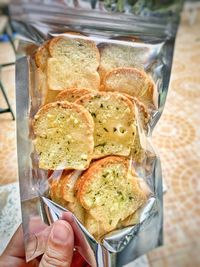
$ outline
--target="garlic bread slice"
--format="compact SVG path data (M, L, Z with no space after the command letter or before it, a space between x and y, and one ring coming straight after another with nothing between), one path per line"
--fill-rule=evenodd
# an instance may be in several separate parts
M37 67L44 71L46 69L47 61L50 56L49 49L48 50L49 42L51 41L48 41L46 42L38 48L35 54L35 62Z
M52 39L51 40L49 44L49 51L52 58L56 58L58 59L62 58L68 59L67 63L68 62L72 65L76 66L76 68L86 69L91 72L92 72L96 71L99 65L100 58L99 51L94 41L89 40L84 37L80 37L70 38L66 36L59 36ZM66 63L66 67L70 67Z
M47 104L40 109L34 117L33 126L35 137L35 146L36 150L39 155L39 167L43 169L57 170L62 169L74 169L83 170L87 168L91 160L94 146L93 136L94 126L92 118L88 111L81 106L63 101L64 102L58 102Z
M100 65L98 71L102 80L103 80L107 73L117 68L126 67L135 67L140 69L144 69L146 63L148 58L149 50L147 47L143 47L137 46L134 47L127 44L126 45L122 44L115 44L111 43L109 44L103 43L99 45L100 57ZM131 39L129 39L130 43L133 43Z
M97 161L92 164L89 169L85 171L83 175L81 176L77 192L77 197L82 205L91 216L99 222L100 222L105 232L111 231L117 227L117 224L125 219L133 213L146 202L147 198L145 194L140 187L137 178L138 178L129 160L122 157L110 156Z
M49 183L50 187L50 196L53 201L61 205L66 208L73 213L79 219L81 223L84 223L84 220L85 212L83 208L75 196L75 192L74 185L80 174L80 172L78 171L65 172L67 171L63 172L60 178L55 179L55 178Z
M135 115L134 104L126 97L124 95L110 92L93 92L82 97L76 101L77 104L82 105L89 111L93 118L94 122L94 149L93 158L95 159L103 157L109 155L117 155L128 156L134 141L136 128L135 127Z
M93 237L95 237L96 240L100 240L102 236L104 236L107 232L104 230L103 223L97 220L87 212L86 211L85 218L85 223L84 225L89 232Z
M88 69L81 66L81 65L77 67L76 65L71 62L69 58L64 57L62 58L49 58L48 60L47 71L47 80L48 88L52 90L63 90L65 89L74 87L79 88L86 88L94 90L98 90L100 85L100 78L98 72L94 70L95 71L88 70Z
M154 83L152 79L142 70L141 70L134 68L118 68L114 70L113 70L106 75L102 85L101 88L102 91L108 91L124 93L129 95L135 97L144 104L148 106L153 104Z

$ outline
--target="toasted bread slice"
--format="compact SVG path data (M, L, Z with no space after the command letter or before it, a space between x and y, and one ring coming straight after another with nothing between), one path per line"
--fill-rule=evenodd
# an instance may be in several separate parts
M134 141L135 133L135 115L134 106L128 98L121 94L114 93L110 92L94 92L84 96L75 102L82 105L89 111L93 118L95 126L94 131L94 151L93 158L97 159L109 155L117 155L128 156Z
M102 236L104 236L107 232L104 230L103 223L97 220L92 216L88 213L86 213L85 216L85 224L84 224L86 228L90 233L93 237L95 237L96 240L100 240Z
M46 69L47 61L50 56L48 46L50 41L48 41L43 44L43 45L38 48L35 54L35 62L37 67L44 71Z
M74 203L76 198L75 195L75 185L81 173L80 171L73 171L64 176L63 177L61 180L61 189L60 187L62 197L65 201L69 202Z
M80 98L81 97L87 94L92 92L92 90L84 88L70 88L65 90L64 90L59 93L56 98L57 101L63 101L74 102Z
M36 84L36 86L39 92L40 92L41 100L42 104L44 104L46 95L47 93L47 86L46 75L46 71L40 68L37 68L35 72Z
M145 105L135 97L133 97L129 95L124 93L123 95L125 95L130 101L134 103L134 104L137 109L137 113L138 119L142 127L146 132L147 130L148 124L150 120L150 115L146 106L147 105Z
M101 78L101 80L103 80L107 73L117 68L126 67L135 67L143 70L148 57L148 48L146 47L137 47L139 46L133 47L128 45L116 44L106 44L104 43L99 45L100 57L100 65L98 70ZM133 41L130 39L124 40L129 41Z
M145 194L141 189L138 182L136 174L128 159L114 156L110 156L95 162L91 165L89 169L85 171L83 175L81 176L77 193L77 198L85 209L89 212L91 216L101 223L105 231L108 232L116 228L119 222L125 219L133 213L146 202L147 198Z
M69 210L74 213L75 216L84 224L84 220L85 212L83 208L78 201L75 196L74 185L80 174L78 171L66 172L65 170L60 178L55 178L49 183L50 185L50 196L53 201L61 205Z
M45 70L40 69L42 68L37 68L36 70L36 74L37 88L39 89L41 101L41 105L42 105L57 101L56 100L56 97L60 91L61 90L52 90L48 89L47 84L47 76Z
M86 213L85 216L85 226L90 233L91 234L95 237L96 240L100 240L104 235L108 234L107 230L106 232L103 226L103 223L97 220L88 213ZM118 229L122 229L123 227L127 227L133 225L135 225L139 223L139 215L138 211L136 211L125 219L121 221L119 221L116 227L116 231Z
M66 201L63 200L60 193L60 185L59 180L53 180L52 182L51 180L50 189L50 196L53 201L60 205L64 206L66 205Z
M143 104L136 98L130 96L126 94L125 95L133 102L134 102L136 109L137 107L136 114L136 133L133 146L131 152L131 156L134 161L140 163L144 160L145 156L145 150L142 146L140 138L140 133L139 128L142 128L144 132L147 132L148 130L148 125L150 118L150 116L148 112L147 107Z
M92 216L88 213L86 213L85 216L85 226L90 233L91 234L95 237L96 240L99 240L105 235L109 233L104 229L103 223L101 221L97 220ZM125 219L121 221L119 221L116 227L116 229L121 229L121 228L129 226L138 224L139 222L139 215L138 211L136 211Z
M86 69L92 72L96 71L99 65L100 57L98 49L94 41L83 39L83 37L70 38L65 36L59 36L52 39L51 40L49 44L49 50L51 57L56 58L63 58L68 59L66 66L67 68L68 66L68 62L69 62L77 68Z
M100 85L100 79L99 75L97 71L91 71L86 68L82 68L81 65L78 69L68 58L50 58L49 60L48 58L47 77L48 85L49 89L54 90L61 90L74 87L79 88L86 88L94 90L98 90Z
M61 183L60 190L61 196L62 198L66 203L65 207L69 209L70 211L74 213L74 214L80 221L80 222L84 223L84 220L85 212L83 208L77 199L75 195L75 184L80 175L80 172L78 171L74 171L63 177L62 178L60 182Z
M46 72L47 68L47 63L48 59L50 56L49 52L48 47L50 41L47 41L47 42L38 48L35 55L35 62L37 67L36 71L36 75L37 87L38 88L40 92L41 102L42 105L55 101L55 98L59 91L51 90L48 89L47 80L47 76Z
M120 229L124 227L129 227L127 226L135 225L139 223L139 214L137 210L136 212L135 212L129 216L125 219L119 222L117 226L118 229Z
M101 87L102 92L103 91L112 91L116 92L125 93L136 98L147 106L152 105L153 101L154 86L154 82L152 80L144 71L134 68L119 68L112 71L106 75L103 83Z
M52 200L58 204L61 205L65 206L66 205L66 201L62 198L61 189L61 182L62 177L64 177L69 174L70 171L66 171L61 170L57 171L51 171L51 173L48 180L49 186L49 193Z
M82 170L87 168L90 162L92 157L94 144L93 137L94 126L92 118L88 111L82 107L73 103L69 103L64 101L62 102L57 102L48 104L42 107L35 116L33 123L33 127L36 138L35 143L36 150L39 155L39 167L45 169L57 170L60 169L75 169Z
M133 147L132 145L131 156L132 160L138 163L142 163L145 158L146 153L144 148L142 146L139 133L137 128L135 137Z
M37 67L36 70L36 80L37 84L36 84L38 91L39 89L41 99L41 103L42 105L45 104L45 101L48 89L47 86L47 84L46 77L47 79L46 72L47 61L50 55L48 49L49 41L46 42L38 48L35 54L35 63Z

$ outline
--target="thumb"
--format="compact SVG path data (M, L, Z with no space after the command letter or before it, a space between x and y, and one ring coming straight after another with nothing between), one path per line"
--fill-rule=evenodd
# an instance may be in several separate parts
M61 220L58 220L53 224L49 237L46 247L46 250L39 265L39 267L70 267L72 259L74 246L74 237L72 228L71 228L70 224L65 221Z

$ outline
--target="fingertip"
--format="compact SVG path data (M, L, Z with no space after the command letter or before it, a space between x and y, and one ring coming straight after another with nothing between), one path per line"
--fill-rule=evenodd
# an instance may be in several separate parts
M71 225L67 222L63 220L59 220L55 222L54 222L52 226L52 227L46 247L46 249L39 266L42 267L63 266L67 267L71 266L72 256L73 256L74 244L74 236L73 231Z
M52 227L51 234L50 233L51 240L52 238L54 242L59 243L65 244L66 242L69 243L70 241L71 245L74 241L74 236L73 231L71 225L67 222L63 220L59 220L55 222L54 223Z

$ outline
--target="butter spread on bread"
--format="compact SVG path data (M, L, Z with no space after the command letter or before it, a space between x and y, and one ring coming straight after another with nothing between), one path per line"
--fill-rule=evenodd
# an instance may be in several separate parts
M123 157L109 156L93 163L87 171L81 176L77 190L77 197L81 204L92 217L99 221L106 232L111 231L116 228L119 221L124 220L144 204L147 198L145 194L141 189L138 182L136 174L129 160Z
M134 141L135 133L135 114L134 105L125 95L109 92L93 92L82 97L76 101L77 104L82 105L89 111L93 118L94 122L94 151L93 158L98 158L109 155L117 155L128 156Z
M34 118L33 125L34 133L36 137L35 140L35 146L39 156L39 168L54 170L63 169L77 169L82 170L87 168L91 160L94 146L93 137L94 126L92 118L88 111L81 106L71 103L62 101L64 102L57 102L48 104L42 107L37 113Z

